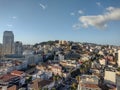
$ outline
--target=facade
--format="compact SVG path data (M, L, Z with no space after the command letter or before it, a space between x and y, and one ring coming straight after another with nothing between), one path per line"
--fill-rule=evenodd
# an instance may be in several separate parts
M120 50L118 50L118 61L117 64L118 62L118 67L120 67Z
M39 62L44 60L42 60L42 56L40 55L27 55L26 57L25 55L25 60L27 60L29 66L30 65L35 65L39 63Z
M2 44L0 44L0 56L2 56Z
M61 76L62 74L62 67L56 64L54 65L50 65L47 67L51 69L51 73L52 71L56 76L57 74Z
M120 90L120 75L116 75L116 84L117 90Z
M15 53L16 55L20 55L21 56L23 52L22 44L23 43L18 41L16 42L15 43Z
M84 75L80 77L80 79L77 90L101 90L101 89L98 85L99 78L97 76L91 75Z
M104 78L106 83L115 84L116 84L116 71L113 69L109 68L105 70L105 74Z
M3 37L3 55L14 54L14 35L12 31L5 31Z
M59 61L64 60L64 55L63 54L59 54L58 57L58 59L61 60Z

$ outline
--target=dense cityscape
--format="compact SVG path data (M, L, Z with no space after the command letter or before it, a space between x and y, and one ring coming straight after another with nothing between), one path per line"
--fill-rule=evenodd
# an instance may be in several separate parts
M0 90L120 90L120 0L0 0Z
M4 31L3 36L3 42L0 46L0 90L120 90L120 46L110 45L104 45L89 43L84 43L69 41L61 40L49 41L38 43L34 45L25 45L21 43L23 42L18 41L14 41L14 32L10 31Z

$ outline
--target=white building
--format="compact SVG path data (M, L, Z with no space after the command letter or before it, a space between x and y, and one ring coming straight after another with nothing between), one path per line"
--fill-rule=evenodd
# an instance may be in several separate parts
M28 55L26 56L25 57L25 58L30 66L30 64L38 64L41 60L42 62L42 56L40 55Z
M61 60L59 61L64 60L64 55L63 54L59 54L58 57L58 59Z

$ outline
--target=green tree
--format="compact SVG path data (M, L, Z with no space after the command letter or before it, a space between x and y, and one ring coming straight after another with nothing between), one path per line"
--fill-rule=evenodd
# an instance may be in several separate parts
M80 81L80 76L76 76L76 79L79 84Z
M54 88L50 89L53 90L57 90Z
M71 90L76 90L77 88L77 84L75 83L73 83L71 87Z

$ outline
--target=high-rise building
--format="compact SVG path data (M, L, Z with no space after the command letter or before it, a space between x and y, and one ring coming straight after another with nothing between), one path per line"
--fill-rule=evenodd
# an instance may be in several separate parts
M0 56L2 56L2 44L0 44Z
M118 61L117 64L118 62L118 67L120 67L120 50L118 50Z
M2 52L3 50L3 55L14 54L14 35L12 31L4 31L3 40L3 49Z
M23 51L22 42L16 41L14 45L15 47L15 54L18 55L22 55Z

